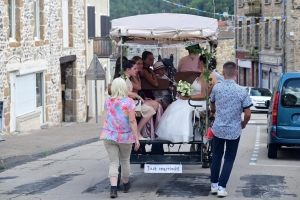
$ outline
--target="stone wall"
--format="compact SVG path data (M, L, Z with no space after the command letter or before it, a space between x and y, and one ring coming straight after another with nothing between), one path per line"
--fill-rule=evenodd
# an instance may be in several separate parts
M9 74L14 70L22 68L28 69L36 66L26 64L31 62L37 65L41 60L46 62L47 69L45 73L45 89L46 95L45 99L46 105L46 121L53 125L58 125L62 122L61 115L62 112L60 62L58 58L69 55L76 55L77 59L75 62L74 72L76 85L76 122L84 122L86 117L85 86L85 14L84 1L72 0L69 1L69 27L71 46L67 48L63 48L62 43L63 38L62 19L62 0L41 0L39 4L43 4L43 13L40 15L41 19L41 33L44 33L40 41L36 41L33 36L34 30L34 1L16 0L17 4L17 31L16 42L9 42L9 23L8 0L0 1L0 29L2 29L0 36L0 43L1 47L0 56L0 101L4 101L4 117L3 132L10 133L10 101Z

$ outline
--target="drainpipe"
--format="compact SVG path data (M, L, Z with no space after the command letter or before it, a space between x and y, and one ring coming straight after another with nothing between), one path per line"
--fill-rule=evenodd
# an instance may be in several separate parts
M237 70L239 69L237 61L237 51L236 53L237 47L237 29L235 29L235 48L234 46L235 50L234 48L235 58L235 62L237 65ZM235 0L234 3L234 27L237 27L237 0ZM238 79L239 77L239 73L236 77L236 83L240 84L239 83Z
M85 69L85 73L87 70L89 65L88 64L88 52L89 54L88 49L88 45L87 30L88 32L87 25L87 0L84 0L84 6L85 14L84 12L85 16L84 18L85 22L84 20L85 32L85 67L86 65ZM86 107L86 122L88 122L89 108L89 92L88 81L85 77L85 86L86 92L85 90Z
M286 43L286 27L287 23L285 20L284 24L283 37L283 53L282 68L282 72L287 72L286 59L286 45L285 47ZM285 0L283 1L283 5L284 15L286 18L286 5L287 1Z
M107 82L105 83L108 83L106 84L111 83L111 69L110 58L108 58L107 61L107 73L108 77L106 78ZM107 16L110 16L110 0L107 0ZM107 85L105 85L105 89L107 86Z

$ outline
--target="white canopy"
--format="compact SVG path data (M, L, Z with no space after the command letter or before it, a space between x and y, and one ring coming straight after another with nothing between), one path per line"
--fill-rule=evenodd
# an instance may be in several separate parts
M217 39L218 31L218 24L217 19L210 18L192 15L182 14L160 13L158 14L153 14L139 15L121 18L112 20L112 29L111 27L110 35L114 40L119 41L122 36L128 37L134 43L141 43L141 41L138 42L133 40L143 40L142 44L153 44L153 41L165 40L166 39L173 42L193 41L198 40L206 39L213 40ZM152 43L145 43L145 41L152 41Z

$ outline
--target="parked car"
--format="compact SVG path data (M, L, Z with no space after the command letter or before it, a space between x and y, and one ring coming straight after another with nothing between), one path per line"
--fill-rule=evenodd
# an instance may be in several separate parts
M245 87L247 90L249 95L252 100L253 106L251 107L250 108L251 111L268 111L268 109L265 104L265 100L266 101L271 99L272 91L266 88L246 87Z
M270 101L266 101L266 105L269 109L268 110L268 135L267 139L268 153L269 158L277 158L277 150L283 146L300 146L300 72L288 72L290 73L285 73L280 76L274 86L273 91L272 97Z

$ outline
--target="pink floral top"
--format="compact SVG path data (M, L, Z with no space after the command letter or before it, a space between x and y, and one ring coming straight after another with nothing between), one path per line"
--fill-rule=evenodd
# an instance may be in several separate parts
M117 142L118 143L133 143L135 142L135 138L131 129L129 119L129 111L135 110L135 104L133 100L133 99L126 97L127 98L118 99L114 99L110 97L108 98L107 98L105 102L104 107L107 111L107 115L106 119L104 123L102 134L101 133L100 139L113 140Z

